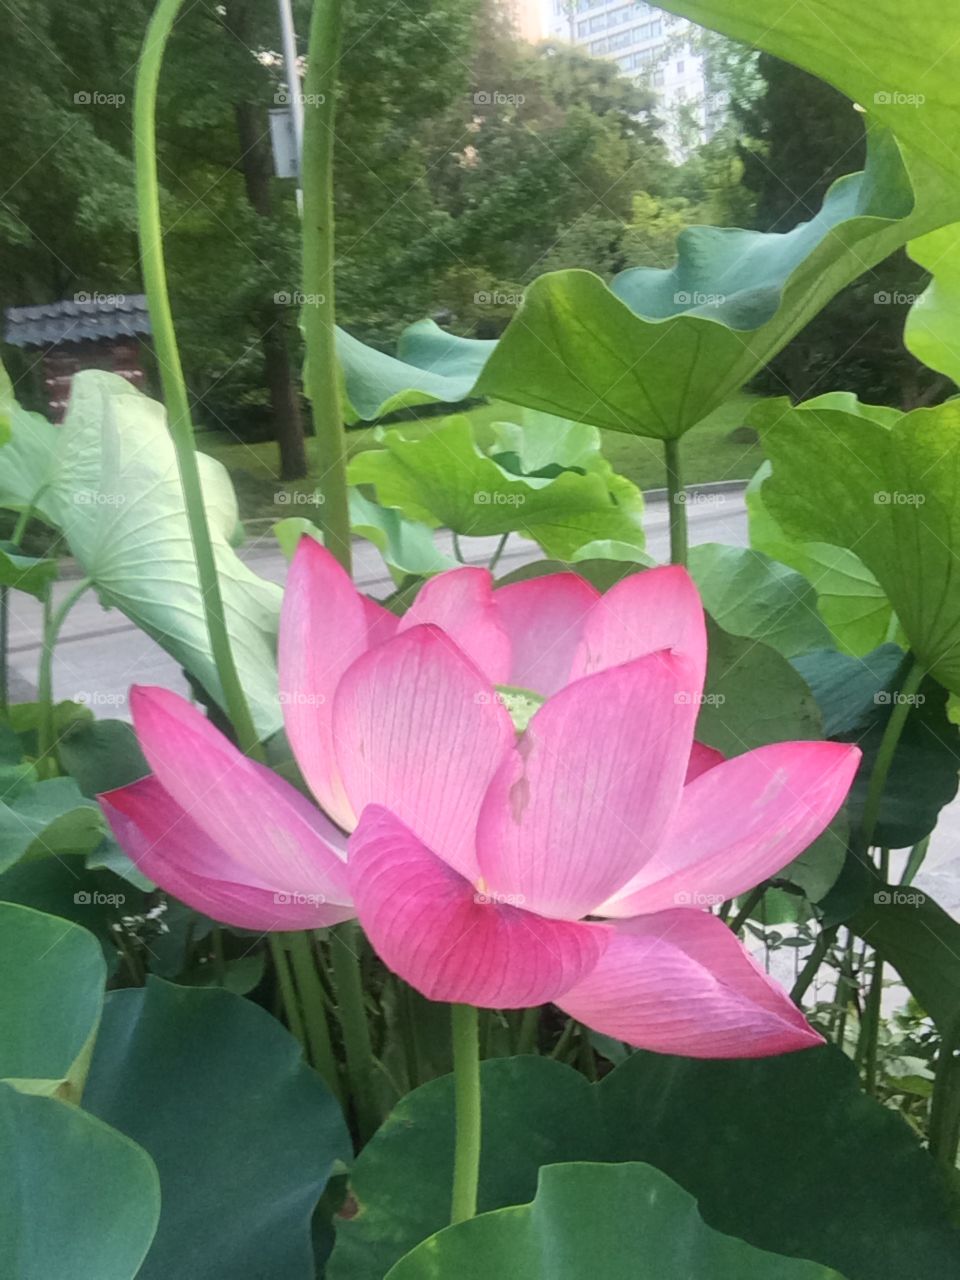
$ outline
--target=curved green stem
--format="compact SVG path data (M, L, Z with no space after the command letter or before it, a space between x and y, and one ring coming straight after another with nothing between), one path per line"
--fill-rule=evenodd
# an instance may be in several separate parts
M342 1033L348 1074L361 1141L368 1139L378 1127L381 1117L375 1094L377 1066L372 1047L365 1006L356 929L348 922L333 931L330 951L333 975L337 998L337 1011Z
M503 534L498 543L491 559L488 565L488 569L492 573L497 566L499 562L510 536L510 530Z
M790 998L796 1005L800 1006L805 995L837 934L839 926L835 925L822 930L813 947L790 992Z
M164 49L183 0L160 0L149 24L137 68L134 96L134 145L140 250L154 342L171 436L175 448L208 634L229 717L242 750L262 759L258 739L234 661L226 624L225 611L203 498L188 401L170 308L162 244L155 130L157 88Z
M296 932L286 936L296 987L299 993L306 1042L312 1063L338 1101L343 1102L343 1094L326 1014L323 989L317 970L317 958L310 933Z
M48 588L44 598L44 618L43 643L38 674L38 698L39 708L37 765L41 777L48 776L54 750L54 717L52 688L53 660L57 640L64 621L71 608L92 583L85 577L70 591L57 609L52 608L52 591Z
M747 896L742 906L729 925L732 932L738 934L752 914L763 898L769 886L769 881L763 881L760 885L756 886Z
M283 1007L290 1032L306 1050L307 1043L303 1021L294 987L287 955L278 935L270 934L268 939Z
M451 1020L456 1108L456 1137L451 1215L451 1225L476 1216L481 1140L481 1100L478 1010L473 1006L456 1004L451 1006Z
M670 545L671 562L675 564L687 565L688 539L686 501L686 494L683 483L680 456L680 441L676 439L668 439L664 442L669 513Z
M518 1055L534 1054L538 1052L538 1038L541 1010L540 1006L531 1006L523 1011L518 1037L517 1047L516 1051Z
M302 164L303 217L302 233L303 321L309 394L319 467L319 487L323 502L319 516L327 547L350 573L351 566L351 536L346 475L346 448L340 397L340 370L336 352L334 253L334 209L333 176L337 74L342 32L342 0L314 0L309 31L307 71L304 83L304 134Z
M896 700L884 730L870 778L859 835L855 851L863 859L873 843L883 793L898 743L916 694L926 672L924 667L914 658L901 687L896 694Z
M929 1119L929 1147L934 1158L949 1171L954 1172L960 1140L960 1013L958 1013L942 1037L937 1063Z

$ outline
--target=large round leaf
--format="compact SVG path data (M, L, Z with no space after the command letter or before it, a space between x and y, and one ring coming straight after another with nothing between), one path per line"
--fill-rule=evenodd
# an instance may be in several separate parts
M227 991L177 987L152 978L146 988L114 992L108 997L85 1096L88 1108L142 1145L153 1156L160 1174L163 1205L158 1235L140 1274L141 1280L168 1280L173 1276L189 1276L191 1280L236 1280L240 1276L312 1280L315 1273L310 1228L311 1216L336 1161L349 1159L351 1147L340 1109L317 1075L304 1062L295 1040L262 1009Z
M575 270L543 274L528 287L522 304L498 344L456 338L423 321L404 336L398 359L370 351L352 339L337 339L349 402L358 416L372 418L409 403L483 395L608 429L663 439L679 437L746 383L838 291L906 241L960 218L960 200L941 170L919 155L905 159L889 134L873 129L866 171L844 177L832 186L817 217L785 234L714 228L686 228L678 242L678 264L670 269L641 268L625 272L609 287L591 272Z
M75 1106L50 1098L30 1096L0 1082L0 1259L3 1276L18 1280L134 1280L156 1229L160 1203L159 1183L153 1161L135 1143Z
M960 691L960 405L955 401L906 414L890 427L860 413L837 409L816 399L793 409L784 401L762 402L752 413L774 471L762 487L764 501L787 534L802 541L827 543L856 552L886 593L913 650L935 677L954 692Z
M832 1266L849 1280L939 1280L960 1266L960 1239L936 1168L901 1118L862 1094L853 1066L835 1050L826 1048L760 1061L706 1062L635 1053L597 1087L558 1063L534 1057L489 1060L483 1064L483 1135L478 1208L483 1212L532 1201L541 1165L575 1161L643 1161L660 1169L697 1199L705 1223L765 1250ZM329 1280L379 1280L401 1256L448 1224L453 1160L454 1102L450 1076L423 1086L401 1102L357 1160L351 1180L357 1213L337 1224L337 1244L328 1269Z
M69 1081L78 1086L83 1072L82 1056L97 1025L101 1009L106 968L100 946L90 932L65 920L18 905L0 903L0 1035L0 1078L36 1082L23 1087L40 1087L38 1082ZM70 1093L72 1085L64 1085L62 1092Z
M423 1243L388 1272L388 1280L487 1280L493 1276L521 1276L526 1280L654 1280L839 1280L836 1272L810 1262L775 1256L707 1227L701 1219L694 1199L659 1171L645 1164L627 1163L616 1165L574 1163L543 1167L534 1203L489 1213L447 1229Z

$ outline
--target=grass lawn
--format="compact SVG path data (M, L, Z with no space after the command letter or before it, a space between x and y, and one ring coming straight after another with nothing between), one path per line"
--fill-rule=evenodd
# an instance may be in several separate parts
M279 519L292 514L303 514L306 508L297 505L293 493L312 493L316 483L311 479L287 483L278 480L277 446L271 442L252 445L236 442L221 432L202 432L198 437L198 446L227 466L237 490L242 519ZM754 397L742 392L728 401L684 437L682 453L687 484L750 478L763 460L759 445L732 441L729 434L743 424L746 412ZM643 489L659 488L665 484L663 449L660 442L615 432L603 431L603 451L614 468ZM468 411L482 445L486 426L497 420L522 420L523 411L507 405L489 404ZM347 442L350 456L377 445L374 428L359 428L348 431ZM398 424L408 438L421 438L437 428L446 418L437 417ZM313 441L308 439L308 452L312 455Z

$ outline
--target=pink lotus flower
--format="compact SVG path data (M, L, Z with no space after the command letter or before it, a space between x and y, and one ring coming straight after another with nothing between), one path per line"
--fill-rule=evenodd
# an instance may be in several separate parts
M196 908L231 924L264 930L320 927L356 915L386 965L431 999L507 1009L552 1002L598 1031L655 1051L712 1057L760 1056L808 1047L821 1039L708 906L749 889L781 869L826 827L846 795L861 756L857 748L824 742L778 743L729 760L693 743L707 660L704 619L697 591L683 569L668 567L632 575L602 596L573 574L552 575L493 590L486 571L462 568L430 580L401 620L361 596L328 552L304 538L291 567L281 623L279 666L287 734L305 778L328 818L278 776L245 758L197 711L172 692L138 689L132 695L135 725L153 776L100 797L117 838L146 875ZM531 689L545 698L519 736L495 685Z

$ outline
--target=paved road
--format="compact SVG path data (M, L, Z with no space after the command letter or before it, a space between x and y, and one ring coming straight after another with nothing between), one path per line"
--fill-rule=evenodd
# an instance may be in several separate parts
M116 610L103 610L91 592L80 600L68 617L57 650L54 673L54 697L87 701L98 715L128 718L127 693L131 683L155 683L187 692L179 666ZM960 919L960 804L959 800L944 811L926 863L916 883ZM34 697L41 638L40 608L36 601L15 592L11 598L10 656L12 693L17 701ZM692 543L717 542L747 546L746 512L742 493L693 495L688 510ZM241 553L251 567L262 576L282 584L287 566L270 533L249 541ZM368 543L356 543L356 579L361 589L374 596L386 595L393 586L376 550ZM659 560L668 559L668 514L666 502L650 501L645 517L649 553ZM541 556L534 544L515 538L500 562L501 572L508 572ZM466 539L463 552L475 563L485 563L491 556L497 539ZM56 584L59 597L69 589L69 583ZM438 541L449 550L449 537L438 534Z
M157 644L137 629L118 610L104 610L92 591L81 598L66 619L56 653L53 689L56 699L75 698L88 702L98 714L127 718L126 695L131 683L153 683L186 691L180 668ZM15 701L34 698L42 632L40 605L34 599L15 592L11 596L10 641L11 687ZM689 506L691 539L698 543L716 541L746 545L745 507L742 493L693 495ZM355 543L355 575L359 588L375 597L388 594L393 585L378 553L368 542ZM240 550L252 570L276 583L283 583L287 565L269 531ZM668 559L668 523L666 502L649 502L645 519L649 553L659 559ZM505 573L542 556L536 544L515 537L500 562L499 572ZM493 553L497 539L464 539L464 554L472 561L485 564ZM62 581L55 586L55 598L61 598L71 587ZM449 535L438 535L438 543L450 551Z

